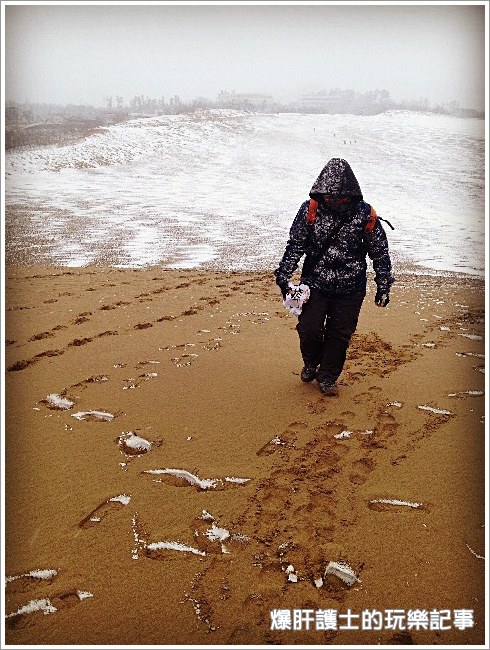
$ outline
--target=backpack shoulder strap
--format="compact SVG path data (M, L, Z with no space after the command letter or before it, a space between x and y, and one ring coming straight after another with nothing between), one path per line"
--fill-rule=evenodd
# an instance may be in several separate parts
M309 204L307 216L307 222L310 224L314 224L316 216L318 206L318 202L314 199L310 199Z
M364 230L365 233L371 233L374 228L376 224L378 217L376 212L372 206L368 206L370 207L370 211L368 216L368 220Z
M382 221L387 224L392 230L396 230L389 221L377 215L377 214L373 207L368 204L365 204L366 208L366 212L367 216L368 220L364 230L365 233L371 233L375 226L377 221ZM367 213L368 207L369 209L369 213Z
M370 233L374 228L376 224L378 217L376 212L373 207L366 204L366 207L370 207L369 208L368 220L364 230L365 233ZM307 218L307 222L312 225L315 221L318 207L318 201L310 198L308 209Z

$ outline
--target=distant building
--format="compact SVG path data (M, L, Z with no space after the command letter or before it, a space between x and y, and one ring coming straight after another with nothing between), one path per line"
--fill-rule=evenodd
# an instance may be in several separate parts
M237 93L234 91L221 91L218 96L218 104L223 107L239 109L265 109L270 108L274 105L275 101L272 95L259 93Z
M323 91L302 96L294 105L297 110L315 113L325 113L332 114L339 113L362 114L376 114L390 107L392 103L389 94L386 90L379 90L371 91L362 94L358 92L348 89L345 90L337 88L329 91L330 92Z
M315 112L330 112L332 113L339 110L345 106L345 98L342 94L324 93L319 93L304 95L294 104L299 110Z

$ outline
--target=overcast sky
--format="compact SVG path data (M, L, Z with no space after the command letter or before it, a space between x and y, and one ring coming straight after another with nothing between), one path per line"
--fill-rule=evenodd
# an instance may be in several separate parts
M178 94L184 101L200 96L215 99L220 90L269 93L279 100L293 100L305 93L340 87L363 91L386 88L395 100L426 97L433 102L459 101L461 106L484 109L485 10L483 5L368 4L319 5L298 4L240 5L236 4L194 5L98 4L94 2L79 6L61 3L26 5L19 3L5 6L5 92L6 100L104 105L106 96L122 96L127 104L133 96L142 94L154 98Z

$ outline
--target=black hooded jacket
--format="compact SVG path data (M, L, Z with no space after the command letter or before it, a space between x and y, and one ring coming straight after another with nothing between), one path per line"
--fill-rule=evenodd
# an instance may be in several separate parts
M372 261L377 287L382 292L388 292L394 279L391 273L391 263L386 235L379 219L371 232L366 234L365 230L372 207L363 201L363 196L357 180L349 164L344 159L334 158L327 163L311 188L310 197L319 202L314 224L309 224L307 219L309 200L302 204L293 222L284 254L274 274L279 285L288 283L303 256L306 256L302 271L301 281L313 288L330 295L346 295L366 288L367 254ZM351 197L349 202L334 209L321 200L323 194Z

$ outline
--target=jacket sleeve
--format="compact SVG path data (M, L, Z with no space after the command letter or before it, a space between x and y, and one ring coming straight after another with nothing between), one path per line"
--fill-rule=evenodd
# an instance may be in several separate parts
M292 224L289 234L289 239L286 246L285 251L277 269L273 272L276 278L276 283L280 285L288 282L297 268L301 258L306 252L309 236L309 227L307 221L307 215L309 202L305 201L301 206Z
M395 279L392 274L392 267L389 252L388 241L383 227L379 220L377 220L374 229L369 233L365 234L365 240L368 255L372 262L375 275L375 282L379 290L383 292L388 292Z

